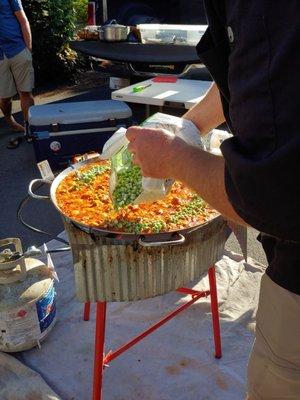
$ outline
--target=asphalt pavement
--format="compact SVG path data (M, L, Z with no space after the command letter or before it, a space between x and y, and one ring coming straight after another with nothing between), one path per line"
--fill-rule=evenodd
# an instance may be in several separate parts
M39 178L40 174L38 170L32 145L25 142L21 143L17 149L12 150L6 149L6 145L9 139L15 135L6 125L0 111L0 192L1 198L0 221L0 238L15 237L20 237L25 248L33 244L40 245L52 238L43 234L34 232L23 226L17 218L17 210L22 200L26 198L29 183L32 179ZM92 85L69 88L63 88L53 91L44 93L35 97L36 104L41 104L57 102L71 102L91 100L102 100L110 98L110 91L106 83L100 79ZM31 200L25 204L22 214L25 221L48 232L54 236L60 233L63 229L61 218L49 201ZM249 256L266 265L266 260L261 245L257 242L256 237L258 233L253 229L248 229L248 252ZM235 238L231 235L227 243L227 249L240 253L241 252ZM143 113L143 107L136 104L133 108L133 117L137 123L142 117ZM19 106L19 101L14 101L13 106L14 115L17 121L22 122L22 117Z

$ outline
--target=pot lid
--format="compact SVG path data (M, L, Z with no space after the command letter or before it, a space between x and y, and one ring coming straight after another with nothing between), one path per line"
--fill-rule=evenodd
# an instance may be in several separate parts
M127 28L127 26L119 24L118 23L116 20L111 20L110 22L104 25L102 25L102 28L110 27L119 28Z

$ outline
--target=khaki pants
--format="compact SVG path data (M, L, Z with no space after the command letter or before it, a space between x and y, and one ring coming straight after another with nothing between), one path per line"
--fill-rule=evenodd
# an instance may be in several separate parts
M12 58L6 58L4 55L4 59L0 61L0 98L9 98L14 96L18 92L31 92L34 86L34 72L32 64L32 56L29 50L26 47L25 49Z
M275 283L265 274L262 278L259 303L257 315L256 336L248 367L248 390L249 400L300 400L300 296L286 290Z

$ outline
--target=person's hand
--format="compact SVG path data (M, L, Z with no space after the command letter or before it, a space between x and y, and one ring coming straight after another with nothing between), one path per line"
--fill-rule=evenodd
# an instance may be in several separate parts
M130 127L127 131L126 136L130 143L128 146L129 151L133 153L133 162L141 167L143 176L148 177L162 179L173 178L173 171L176 166L176 155L187 145L183 140L177 137L172 133L164 129L160 129L136 127Z

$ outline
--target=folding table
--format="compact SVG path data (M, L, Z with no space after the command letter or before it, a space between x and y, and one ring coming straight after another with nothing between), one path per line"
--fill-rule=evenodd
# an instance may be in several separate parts
M151 105L160 107L160 111L163 106L178 108L188 109L201 100L201 99L210 87L213 82L206 81L183 79L178 79L173 82L156 82L155 79L149 79L141 82L112 92L111 97L114 100L118 100L133 103L145 104L146 108L146 116L150 116L150 107ZM138 86L144 86L144 89L138 92L134 90Z

